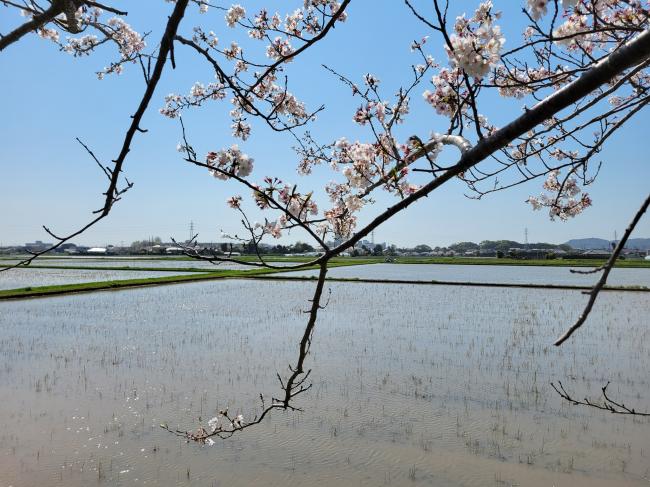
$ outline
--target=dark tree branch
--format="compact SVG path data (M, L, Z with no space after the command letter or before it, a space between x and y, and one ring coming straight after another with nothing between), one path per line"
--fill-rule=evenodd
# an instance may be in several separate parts
M299 345L299 354L295 365L288 365L292 375L284 379L278 373L277 375L284 397L280 398L272 398L270 405L266 406L264 397L260 395L262 410L252 421L246 422L230 415L228 409L220 411L220 415L227 420L228 424L216 426L210 430L200 426L196 432L185 431L171 428L166 424L159 425L164 429L178 436L194 441L205 443L209 441L211 437L228 438L238 432L258 424L274 409L289 410L301 410L292 405L292 400L302 393L308 391L313 384L304 385L312 371L304 369L305 360L309 353L313 334L319 310L324 308L321 304L326 277L328 261L320 263L320 269L317 283L308 313L309 318Z
M614 251L604 266L599 269L603 272L600 278L589 293L589 300L583 311L577 321L562 335L554 342L554 346L558 346L565 342L574 332L584 324L592 309L598 295L606 283L607 278L617 259L624 247L630 235L650 204L650 193L637 212L627 228L622 238L617 245Z
M37 14L29 21L23 24L11 32L0 38L0 51L4 50L5 48L21 39L25 35L35 30L53 20L58 15L62 13L64 8L64 0L53 0L50 7L41 13Z
M602 403L594 402L587 398L579 400L571 396L565 389L562 382L558 381L558 387L553 383L551 383L552 388L564 399L575 405L579 405L591 407L602 410L608 411L614 414L645 416L650 416L650 412L637 412L634 408L630 408L621 403L613 400L607 393L607 389L610 383L609 381L605 386L601 388L603 397L604 399Z
M470 169L497 151L505 147L514 140L564 109L569 107L602 85L608 82L628 69L646 61L650 56L650 30L646 30L586 71L577 79L543 100L516 119L487 137L483 138L473 147L463 154L458 163L439 177L429 182L416 192L389 208L346 241L329 251L314 264L336 255L355 244L368 235L376 228L396 214L420 199L426 196L446 182Z
M149 104L162 75L176 32L187 7L189 0L177 0L174 10L168 20L165 31L160 42L160 46L156 63L144 94L134 115L131 116L131 123L126 133L120 153L114 161L114 167L108 171L110 175L110 182L105 194L104 206L96 212L99 216L76 231L64 237L59 238L58 242L44 250L32 254L32 256L14 265L0 270L1 271L22 265L28 265L39 256L56 249L69 240L81 234L107 216L110 212L114 203L118 201L123 193L133 186L129 181L124 189L118 189L119 177L125 160L130 150L131 144ZM53 234L47 229L48 233Z

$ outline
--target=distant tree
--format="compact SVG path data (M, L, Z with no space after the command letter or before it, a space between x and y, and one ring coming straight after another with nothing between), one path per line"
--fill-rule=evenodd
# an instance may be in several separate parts
M449 246L449 250L450 249L457 253L464 253L468 251L472 251L479 250L479 245L473 242L459 242L461 243L456 243Z
M432 248L428 245L424 244L418 244L420 245L416 245L413 249L414 252L421 253L425 253L432 252Z
M298 241L293 245L289 248L292 253L299 253L314 252L314 247L306 243Z
M379 256L383 255L383 246L378 244L374 246L372 253L375 256Z
M289 253L289 248L283 245L276 245L272 247L271 252L271 253L276 254L284 254Z

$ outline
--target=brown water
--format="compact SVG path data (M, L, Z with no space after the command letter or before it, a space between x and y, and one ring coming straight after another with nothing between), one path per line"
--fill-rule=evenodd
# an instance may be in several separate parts
M298 401L304 413L275 413L262 424L211 447L186 443L159 428L161 422L193 429L226 406L250 419L259 404L258 394L278 394L275 371L283 372L294 357L313 283L224 281L0 303L0 486L174 485L229 486L272 485L601 486L648 486L650 474L650 420L617 416L566 404L549 388L548 381L561 379L578 396L598 397L600 387L611 379L610 393L629 404L650 407L649 373L650 367L649 327L650 303L647 293L603 293L583 331L559 350L549 345L577 314L586 297L576 292L535 290L331 283L331 301L318 322L310 365L314 387Z

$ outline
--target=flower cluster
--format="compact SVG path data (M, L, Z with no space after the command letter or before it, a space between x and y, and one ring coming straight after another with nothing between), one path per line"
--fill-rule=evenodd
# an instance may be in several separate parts
M454 28L455 32L450 39L451 46L445 46L452 66L460 68L471 77L481 78L489 72L490 68L499 62L501 49L505 40L501 33L500 27L494 24L493 19L499 19L500 12L492 13L492 0L481 3L470 20L466 19L464 15L457 17Z
M225 17L226 22L229 27L234 28L238 22L240 22L246 15L246 11L241 5L237 4L231 6L228 10Z
M209 172L216 178L222 180L227 180L232 176L245 177L251 174L254 160L246 154L242 153L238 146L234 143L230 148L221 150L216 152L212 151L206 155L206 164L210 167Z
M197 81L192 87L189 94L184 96L176 94L170 94L165 97L165 105L158 111L163 115L172 119L177 117L182 109L192 106L200 106L204 100L220 100L225 98L226 94L224 83L214 82L205 85Z
M253 197L256 204L261 210L272 209L282 210L282 213L278 219L273 221L266 221L262 224L258 222L254 226L255 231L261 229L263 233L268 234L275 238L280 238L284 229L298 222L309 225L309 218L318 214L319 210L312 193L303 194L297 191L297 186L286 184L277 178L265 177L263 186L257 186L253 193Z
M288 39L277 36L271 44L267 46L266 56L277 61L287 57L291 55L294 51Z
M76 57L84 55L89 55L93 50L100 42L98 37L94 35L90 34L75 38L68 38L68 42L63 48L64 51L69 53Z
M576 179L570 176L565 178L563 182L558 181L559 170L554 170L549 173L543 186L550 194L543 193L538 197L529 197L527 201L536 210L541 209L543 207L549 208L549 215L552 220L557 217L564 221L581 213L592 204L591 199L587 193L581 191L577 183Z
M462 79L462 74L459 68L450 69L446 68L442 68L438 73L432 77L431 82L434 87L434 91L425 90L423 94L424 99L428 103L435 109L438 114L451 118L456 115L461 105L462 99L466 96L465 91L461 89ZM468 107L464 103L462 110L465 111Z
M546 14L548 10L548 0L527 0L527 8L531 16L534 20L538 20ZM562 5L565 10L575 7L579 0L562 0Z
M129 59L134 55L143 50L146 45L139 33L133 30L128 24L118 17L113 17L107 22L111 30L110 38L117 43L123 60Z

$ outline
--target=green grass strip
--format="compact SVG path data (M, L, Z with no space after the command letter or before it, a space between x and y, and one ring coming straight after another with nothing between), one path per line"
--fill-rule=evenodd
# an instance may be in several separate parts
M204 271L198 272L191 275L180 275L134 279L130 279L68 284L45 286L35 286L5 290L0 290L0 300L29 298L77 293L160 285L208 280L242 278L274 273L291 272L297 270L280 268L271 269L265 268L256 268L241 270L220 270L208 272ZM333 268L358 264L350 262L337 262L329 265ZM299 269L304 270L317 269L316 265Z

